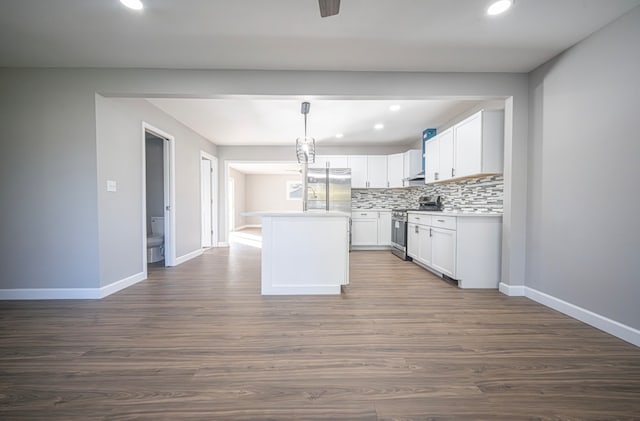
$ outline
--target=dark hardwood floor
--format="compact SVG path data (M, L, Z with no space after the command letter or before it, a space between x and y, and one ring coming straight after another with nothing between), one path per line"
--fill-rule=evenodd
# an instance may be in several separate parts
M215 420L404 420L408 419L525 420L601 420L640 419L640 349L525 298L508 298L495 291L463 291L386 252L352 252L351 257L351 283L342 296L260 297L260 250L234 244L231 249L215 249L176 268L151 268L150 279L99 301L0 302L0 420L63 420L192 419Z

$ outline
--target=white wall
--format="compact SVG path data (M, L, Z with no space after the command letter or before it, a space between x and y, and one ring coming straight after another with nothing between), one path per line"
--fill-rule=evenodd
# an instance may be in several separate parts
M300 174L282 175L257 175L247 174L246 179L246 208L248 212L261 211L302 211L302 200L288 200L286 186L288 181L302 182ZM246 224L253 225L257 225L261 224L261 218L257 217L246 217Z
M528 195L526 285L530 287L640 330L640 217L640 188L640 142L638 121L640 108L640 7L638 7L533 72L530 78L530 129Z
M96 155L94 95L85 89L86 83L81 79L71 80L69 76L53 71L25 69L0 69L0 125L2 129L2 151L0 155L1 228L0 243L0 289L95 288L99 287L98 216L96 182Z
M199 249L200 243L200 150L215 154L215 146L145 100L108 98L96 95L97 182L98 190L100 265L100 285L104 286L143 271L142 247L144 239L141 219L144 202L142 191L142 125L143 121L175 137L176 205L175 213L176 237L176 256L179 257ZM106 180L115 180L118 184L118 192L106 192Z
M0 118L6 139L11 139L10 145L0 155L1 187L12 199L3 210L9 217L1 241L3 275L0 279L0 289L22 288L97 287L100 283L98 251L103 240L98 241L98 186L102 187L105 179L97 179L96 114L95 95L129 97L189 97L222 98L232 95L310 95L329 98L451 98L468 99L513 97L513 136L507 135L505 165L505 196L503 282L516 285L524 283L524 259L526 208L526 159L528 104L527 74L498 73L325 72L317 71L249 71L110 69L39 69L1 68L0 73ZM29 264L29 259L44 247L49 251L38 266ZM49 219L35 222L41 214L42 203L47 203ZM177 165L186 165L187 155L179 154ZM187 185L177 196L192 194ZM220 183L218 192L224 198L225 187ZM179 239L178 252L189 248L181 244ZM40 242L31 241L37 235ZM198 183L193 188L198 193Z

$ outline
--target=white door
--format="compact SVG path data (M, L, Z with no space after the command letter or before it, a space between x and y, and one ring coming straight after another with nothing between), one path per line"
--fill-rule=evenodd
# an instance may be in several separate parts
M444 180L452 178L454 175L454 139L453 130L449 129L442 133L439 138L440 145L439 146L439 166L440 180Z
M400 153L398 154L393 154L388 156L387 168L387 172L388 186L392 188L397 187L403 187L403 180L405 173L404 168L405 154Z
M348 156L348 166L351 170L351 180L352 188L367 188L367 156Z
M439 138L435 137L425 143L425 182L430 182L437 181L439 176L440 167L439 162Z
M228 232L234 231L235 227L235 186L234 179L230 177L228 180L227 206L228 224Z
M206 159L201 159L201 247L212 247L212 237L213 233L212 224L212 185L211 181L212 177L212 164L210 160Z
M471 118L462 122L454 127L455 172L457 177L481 173L482 145L482 123L481 114L477 114Z
M387 172L387 155L381 156L367 156L367 162L368 188L384 188L388 187Z
M456 231L452 230L437 228L431 228L432 236L432 262L431 264L434 269L455 279L455 262L456 240Z

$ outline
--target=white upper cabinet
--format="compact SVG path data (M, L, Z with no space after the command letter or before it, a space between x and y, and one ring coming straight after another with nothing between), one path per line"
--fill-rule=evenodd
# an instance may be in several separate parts
M352 188L386 188L388 184L387 175L387 155L379 156L348 156L348 168L351 168L351 180Z
M405 154L401 153L396 154L388 155L387 169L387 173L388 187L394 188L397 187L403 187L403 180L405 177L404 163L405 159Z
M368 188L367 184L368 180L367 175L367 156L348 156L348 166L351 170L351 184L352 188Z
M504 111L483 110L471 116L431 139L425 142L425 183L428 183L483 174L497 174L503 172L504 118Z
M473 175L503 173L504 117L504 112L483 110L462 121L454 126L454 165L455 177L464 177Z

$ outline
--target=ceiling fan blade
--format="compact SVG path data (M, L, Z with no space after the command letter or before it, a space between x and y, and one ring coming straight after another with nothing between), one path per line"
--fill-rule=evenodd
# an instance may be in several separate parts
M340 0L318 0L319 4L321 17L326 17L336 15L339 13L340 4Z

